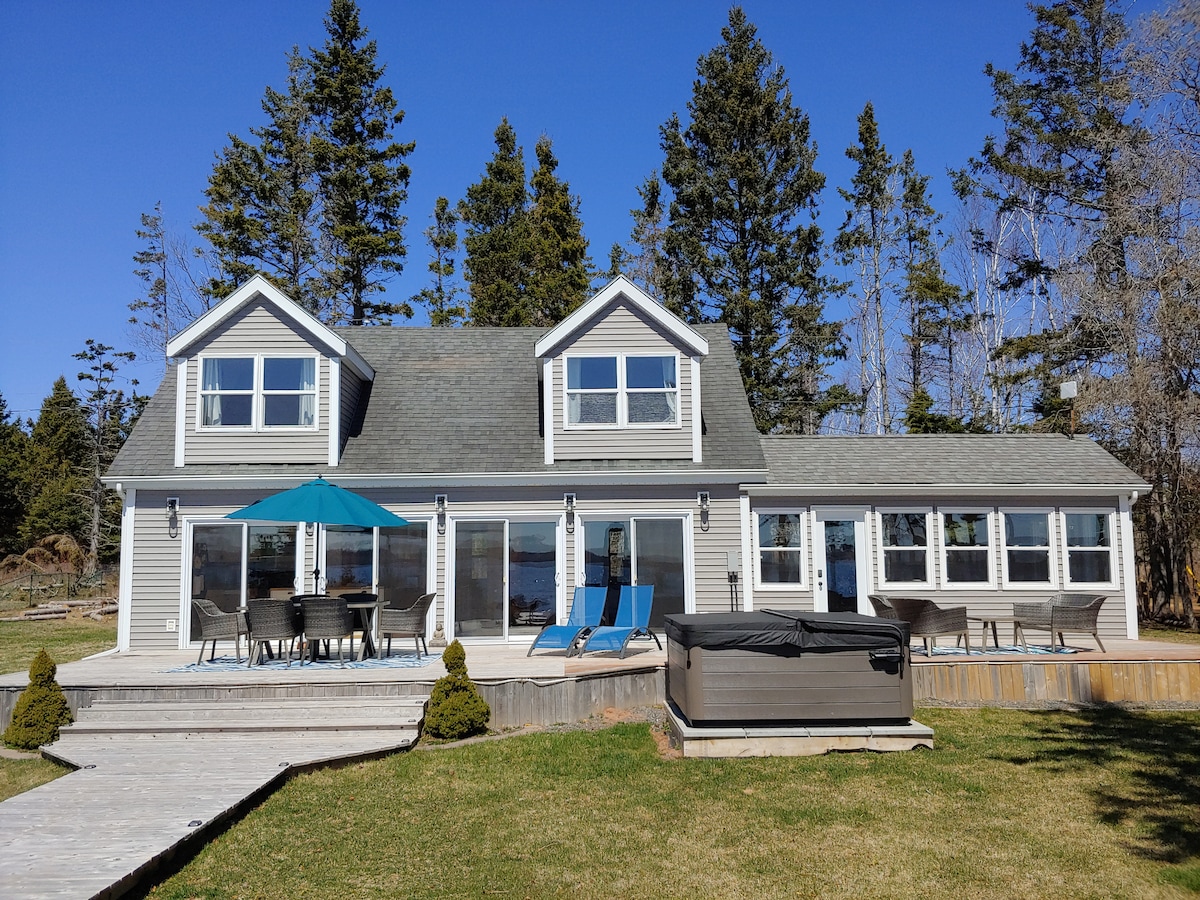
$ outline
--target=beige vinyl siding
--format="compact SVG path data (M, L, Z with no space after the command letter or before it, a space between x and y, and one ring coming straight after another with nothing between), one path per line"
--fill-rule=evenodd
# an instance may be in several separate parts
M327 463L329 456L329 362L316 345L296 331L259 300L247 306L221 325L220 329L193 345L188 365L184 431L184 464L217 464L237 462L304 463ZM318 429L310 431L293 431L274 429L252 433L197 430L197 410L200 367L199 357L206 355L253 356L258 354L287 356L317 354L318 404Z
M867 509L869 592L927 597L942 606L965 606L970 616L1012 616L1014 602L1040 602L1059 592L1099 593L1107 597L1098 620L1102 637L1128 638L1124 592L1124 574L1121 568L1123 548L1117 497L1105 499L1059 499L1033 496L983 497L966 495L908 496L883 498L875 502L832 496L799 499L785 496L754 496L751 505L752 528L759 509L841 507ZM929 550L932 560L932 588L880 587L881 576L877 509L894 510L907 508L918 510L933 509ZM1050 531L1056 566L1056 584L1049 588L1005 586L1001 573L1002 531L1001 510L1018 511L1022 509L1051 510ZM992 588L953 588L944 583L941 561L943 543L938 510L991 510L990 549L996 587ZM1114 514L1113 587L1095 590L1068 585L1065 580L1066 561L1059 509L1110 511ZM754 606L795 604L795 608L813 609L812 591L755 591ZM810 582L813 574L813 543L820 538L809 531L806 556ZM1000 642L1012 642L1012 626L1000 625ZM1042 643L1046 633L1031 633L1030 639ZM978 624L972 624L972 641L978 639Z
M177 496L176 492L145 491L139 490L136 497L137 505L134 511L134 557L132 567L132 600L130 610L129 650L154 650L175 649L179 646L181 610L180 601L182 584L181 571L183 527L181 523L173 536L164 512L166 496ZM176 631L167 631L168 620L176 620Z
M626 459L673 458L690 459L692 455L692 420L693 412L690 356L684 349L677 347L659 326L624 303L616 302L609 307L587 329L557 350L552 366L552 394L554 455L556 459L590 459L603 458ZM664 355L678 353L679 357L677 375L680 386L679 426L664 428L633 427L620 429L565 429L564 409L565 355Z

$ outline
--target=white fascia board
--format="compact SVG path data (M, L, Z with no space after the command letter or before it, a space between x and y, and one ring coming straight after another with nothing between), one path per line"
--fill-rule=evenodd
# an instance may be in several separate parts
M176 391L174 464L175 468L183 468L185 464L186 418L187 399L188 361L184 359L175 364L177 382Z
M558 472L391 474L348 474L327 472L323 465L314 464L311 471L300 474L190 475L124 476L119 479L122 483L144 489L162 490L209 489L244 489L249 488L281 490L299 485L325 472L331 481L345 488L441 488L618 485L622 486L663 485L739 484L767 475L763 470L636 470L593 472ZM106 485L116 481L105 478Z
M672 335L694 355L707 356L709 351L708 341L680 319L622 275L619 275L603 289L539 339L535 345L535 355L539 358L544 357L585 325L611 302L622 296L632 305L645 314Z
M1140 482L1121 484L971 484L950 482L937 484L921 483L904 484L820 483L757 483L740 485L741 490L752 496L777 495L812 496L833 494L858 497L881 496L905 496L919 494L990 495L1011 496L1030 495L1043 496L1106 496L1110 497L1136 494L1146 489L1146 485Z
M116 483L115 488L122 496L121 533L120 542L118 600L118 631L116 648L120 653L130 649L135 538L135 518L137 503L137 489Z
M328 464L333 467L338 466L340 445L342 420L341 409L341 360L337 358L330 358L329 363L329 375L328 384L329 400L327 417L329 438L328 447Z
M190 347L244 307L259 297L274 306L310 338L336 356L346 358L352 367L368 380L374 380L374 370L356 350L307 311L293 301L261 275L256 274L218 304L207 311L188 327L176 335L167 345L166 352L169 359L183 356Z
M554 462L554 431L557 424L554 420L553 408L554 392L553 360L548 358L543 360L541 375L543 402L544 458L544 464L551 466Z

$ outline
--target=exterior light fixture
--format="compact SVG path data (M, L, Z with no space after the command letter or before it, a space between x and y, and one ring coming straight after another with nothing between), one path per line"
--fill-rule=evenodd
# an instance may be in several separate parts
M566 512L566 529L568 533L573 533L575 525L575 517L576 493L564 493L564 505Z
M701 513L708 513L710 506L710 493L706 491L698 492L697 500Z
M178 497L166 497L165 512L165 516L168 520L173 519L178 515L180 505Z
M434 501L437 520L437 531L439 535L444 535L446 531L447 494L437 494Z

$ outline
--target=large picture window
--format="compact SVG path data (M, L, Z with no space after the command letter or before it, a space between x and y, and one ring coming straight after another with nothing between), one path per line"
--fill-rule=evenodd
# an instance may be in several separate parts
M1004 579L1007 584L1053 586L1052 550L1049 511L1003 511Z
M656 356L615 355L611 356L572 356L566 358L566 423L568 427L624 427L677 426L679 422L679 394L678 361L676 355Z
M1067 562L1066 571L1068 584L1111 584L1113 568L1112 514L1108 512L1086 511L1064 511L1063 515Z
M269 429L276 428L315 428L317 423L317 359L313 357L209 357L201 360L199 425L205 428Z
M993 585L991 560L990 513L985 511L941 511L942 529L943 573L946 584L953 587Z
M928 551L929 541L929 513L925 511L879 511L879 532L882 557L882 586L928 586L930 581Z
M805 574L806 560L804 538L804 514L799 512L758 513L756 538L758 554L758 586L768 587L773 586L802 587L806 581Z

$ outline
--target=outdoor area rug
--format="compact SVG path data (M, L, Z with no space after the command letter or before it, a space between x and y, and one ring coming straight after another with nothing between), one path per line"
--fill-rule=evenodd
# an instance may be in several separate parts
M999 649L989 644L985 650L981 653L977 645L973 645L970 655L973 657L983 655L1054 655L1073 654L1080 652L1076 647L1051 647L1047 645L1038 645L1030 644L1027 651L1018 645L1000 645ZM940 646L935 645L933 649L933 657L948 656L967 656L967 651L962 647ZM912 650L912 655L926 656L924 648L913 645Z
M245 656L240 663L233 656L220 656L211 661L206 660L200 664L193 663L164 670L168 673L191 673L208 674L226 672L244 673L261 669L276 671L289 669L286 662L278 659L265 662L248 669ZM371 658L360 661L346 660L345 670L377 670L406 669L424 667L441 660L441 653L423 655L419 660L415 654L394 654L381 659ZM340 670L339 661L322 659L315 663L306 663L303 669L307 671L313 666L320 670ZM293 659L290 668L298 671L300 667L299 661Z

